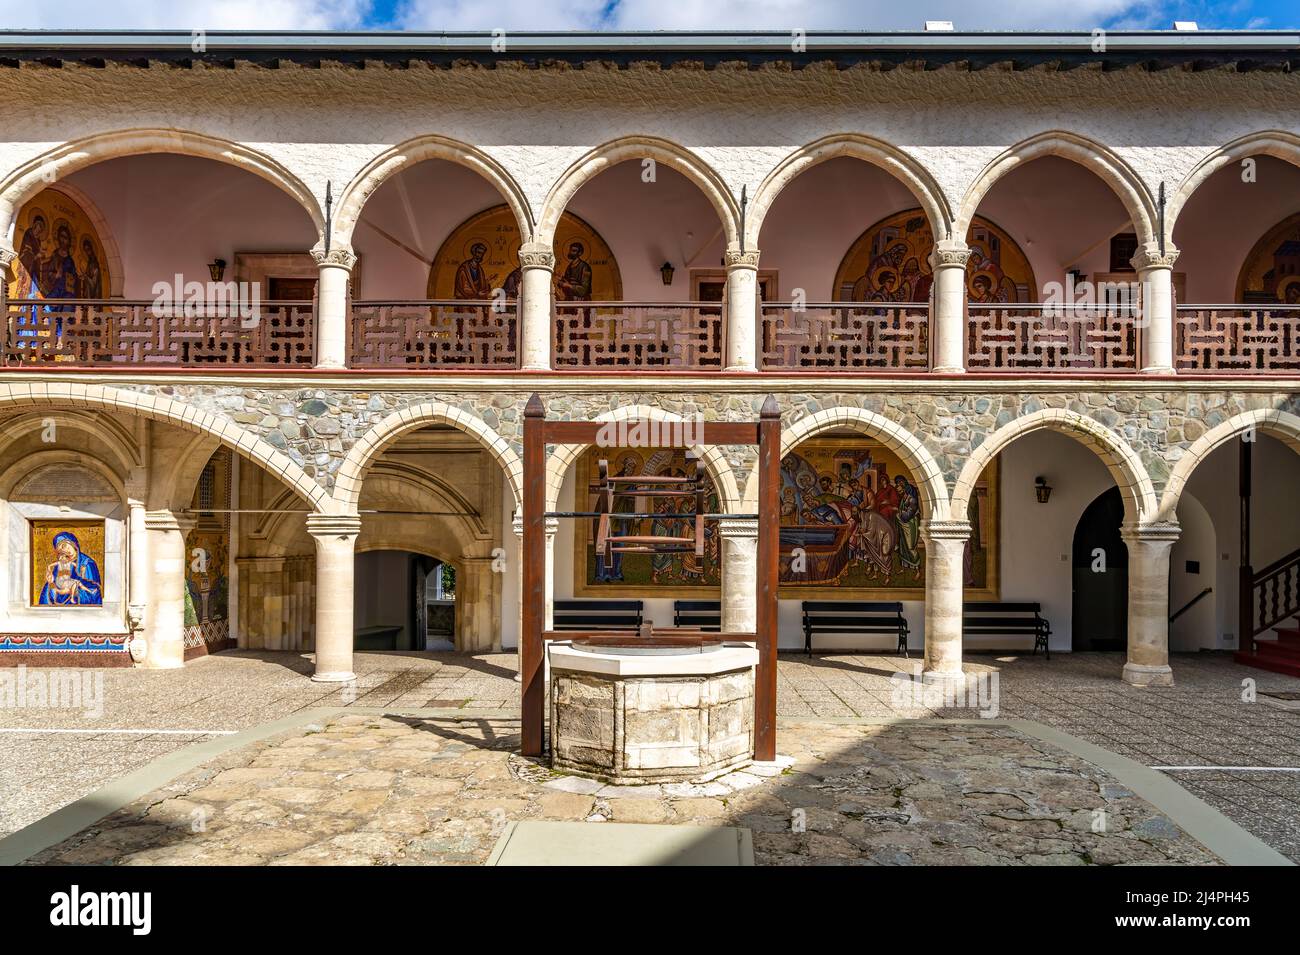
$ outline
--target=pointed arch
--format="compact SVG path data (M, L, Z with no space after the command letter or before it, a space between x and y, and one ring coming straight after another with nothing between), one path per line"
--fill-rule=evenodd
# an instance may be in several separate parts
M740 500L738 485L734 472L720 446L695 446L694 450L712 478L719 497L719 505L724 513L733 513ZM565 476L570 468L591 445L557 445L546 461L546 511L558 510L558 498ZM642 420L670 423L685 421L683 417L652 406L639 405L619 408L599 415L593 420L597 422L626 422Z
M1110 149L1085 137L1069 132L1055 130L1037 134L1005 150L983 168L967 191L953 226L953 235L964 239L971 222L984 198L996 182L1019 166L1045 156L1055 156L1070 160L1093 172L1111 188L1129 213L1137 234L1139 248L1156 242L1156 204L1141 177L1122 159Z
M1095 452L1106 466L1124 498L1126 522L1134 524L1151 520L1156 510L1157 499L1153 485L1140 457L1120 436L1096 420L1068 409L1047 408L1024 415L995 430L970 454L954 486L951 505L953 514L965 514L973 491L982 473L995 457L1019 437L1040 430L1053 430L1068 435Z
M841 406L822 410L799 420L782 431L781 454L782 458L801 443L821 433L839 429L849 429L875 439L897 455L917 482L922 504L922 520L948 520L949 508L948 491L942 472L933 456L920 439L906 429L880 414L861 408ZM743 506L747 512L756 510L758 501L758 475L753 473L747 482Z
M1265 130L1241 137L1212 152L1200 160L1178 186L1166 207L1166 219L1167 239L1171 241L1181 212L1194 193L1209 177L1225 166L1253 156L1266 155L1286 161L1300 168L1300 136L1281 130Z
M334 497L346 511L354 511L358 504L366 473L383 451L406 433L437 424L448 425L475 437L502 467L512 494L516 511L522 507L522 461L510 443L480 418L442 402L426 402L393 412L368 431L348 452L335 479Z
M548 247L553 244L555 233L562 215L579 189L602 172L624 161L651 159L680 173L697 186L713 206L719 217L728 247L739 246L739 206L723 178L691 150L663 138L636 135L619 138L595 147L568 167L549 191L538 219L534 241Z
M1270 434L1300 453L1300 416L1276 409L1259 409L1240 413L1208 430L1192 443L1174 466L1161 498L1156 520L1174 521L1180 499L1192 474L1204 459L1219 447L1234 438L1253 431Z
M439 135L426 135L407 140L388 149L368 162L345 187L339 198L337 216L332 227L334 241L345 247L350 247L353 232L371 195L388 180L405 169L429 160L444 160L458 164L478 174L495 188L516 216L521 241L530 242L534 229L533 216L527 197L512 175L502 164L478 147Z
M187 130L155 128L132 128L96 134L62 144L33 157L0 180L0 228L7 231L21 206L42 189L80 169L114 158L153 153L180 154L219 161L254 174L276 186L296 200L310 217L318 232L324 229L324 217L317 199L301 179L276 160L243 144Z
M746 248L757 248L762 226L773 203L786 186L804 172L831 159L845 157L861 160L886 172L901 182L912 192L929 221L936 240L943 239L952 228L953 216L948 202L941 188L924 166L912 156L884 141L860 134L844 133L825 137L800 148L786 157L768 174L755 192L748 206L745 228Z

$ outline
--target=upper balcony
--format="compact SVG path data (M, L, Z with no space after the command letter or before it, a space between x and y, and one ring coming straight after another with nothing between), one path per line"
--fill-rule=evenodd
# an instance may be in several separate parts
M933 199L857 157L830 155L738 202L710 181L650 160L626 159L556 191L567 197L533 223L474 171L438 158L410 164L390 176L357 206L343 205L348 245L324 250L317 224L286 194L250 174L208 159L159 154L116 158L81 169L34 194L18 212L0 335L0 361L6 369L345 371L393 373L760 374L788 376L1049 375L1295 375L1300 372L1300 168L1264 155L1257 162L1269 190L1257 192L1226 166L1184 198L1165 240L1142 242L1141 211L1085 166L1051 154L1027 162L986 185L937 242ZM162 194L200 197L180 208L155 200Z

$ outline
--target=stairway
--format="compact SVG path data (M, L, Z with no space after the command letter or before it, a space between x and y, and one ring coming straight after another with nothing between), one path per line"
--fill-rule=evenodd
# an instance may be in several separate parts
M1280 625L1271 629L1278 636L1276 640L1255 640L1255 653L1238 652L1234 655L1236 662L1263 669L1300 678L1300 615L1289 620L1289 625Z

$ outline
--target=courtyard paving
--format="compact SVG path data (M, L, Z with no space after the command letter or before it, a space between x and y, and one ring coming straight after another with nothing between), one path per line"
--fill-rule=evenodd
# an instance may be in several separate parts
M79 711L52 708L0 709L0 836L5 835L182 746L271 721L310 707L357 706L392 709L461 708L515 715L517 704L516 657L513 653L480 655L361 653L356 657L357 684L347 687L312 684L310 659L298 654L234 652L196 661L181 671L104 670L103 712L94 719ZM1033 719L1150 766L1211 767L1168 772L1171 778L1292 859L1300 862L1300 772L1263 771L1300 767L1300 711L1266 693L1300 693L1300 681L1239 666L1223 653L1174 656L1177 687L1137 690L1118 681L1122 655L1090 653L1041 657L971 655L967 660L968 672L997 674L998 716ZM779 667L778 710L786 722L848 717L933 716L972 718L972 710L935 707L900 709L893 675L918 663L879 655L782 655ZM1213 767L1252 767L1227 772Z
M917 721L872 726L789 720L782 726L783 759L704 784L616 787L557 773L513 754L519 743L517 719L422 717L346 713L230 752L131 803L75 836L32 857L30 864L186 865L482 864L508 823L529 820L744 826L752 831L757 864L1014 864L1041 865L1132 864L1216 864L1219 859L1133 792L1087 762L1004 725Z

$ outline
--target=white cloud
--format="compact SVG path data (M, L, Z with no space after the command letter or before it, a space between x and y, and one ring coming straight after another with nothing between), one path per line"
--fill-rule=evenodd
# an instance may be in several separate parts
M88 0L64 0L58 3L37 3L2 0L0 4L0 29L167 29L190 30L317 30L362 28L371 0L203 0L126 0L116 3Z
M493 4L481 0L407 0L399 6L396 17L398 26L402 29L436 31L488 31L496 29L520 31L560 31L601 29L603 16L607 4L601 0L569 0L562 4L549 4L533 0L497 0Z

